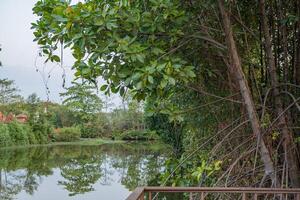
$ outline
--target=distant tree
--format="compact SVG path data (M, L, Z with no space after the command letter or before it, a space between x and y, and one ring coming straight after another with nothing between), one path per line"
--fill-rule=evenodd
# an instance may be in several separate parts
M26 100L27 103L33 105L31 104L36 104L41 102L40 98L38 97L36 93L33 93L29 95Z
M21 100L23 98L17 93L20 91L15 85L14 81L12 80L4 79L0 79L0 104L7 104L16 102Z
M2 66L2 62L0 60L0 68ZM2 51L1 44L0 46L0 51Z
M83 121L81 122L85 122L89 121L94 114L100 112L103 106L103 103L99 96L95 93L95 87L91 85L87 84L83 84L75 82L73 82L73 86L69 87L65 93L61 93L60 96L66 98L63 100L63 104L68 107L71 111L75 112L77 116L78 117Z

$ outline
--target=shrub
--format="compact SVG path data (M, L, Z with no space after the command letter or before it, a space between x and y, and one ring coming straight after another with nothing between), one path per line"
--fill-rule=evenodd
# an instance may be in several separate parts
M89 124L84 124L81 128L81 137L84 138L95 138L100 137L102 136L103 128L100 126L96 126L95 123L87 123Z
M50 124L41 122L42 121L37 121L32 124L32 130L37 141L37 143L44 144L49 142L49 138L52 138L53 130L52 126Z
M26 144L31 144L31 139L33 143L35 139L35 138L32 131L31 127L27 124L19 123L20 127L22 128L23 134L27 139L28 143L27 141Z
M9 133L11 137L14 144L19 145L25 145L29 144L28 133L28 129L26 129L25 125L21 124L17 122L14 121L8 124Z
M28 136L29 144L38 144L38 141L34 133L33 132L30 127L26 127L28 130Z
M155 140L159 139L159 137L156 133L155 131L141 130L143 131L137 130L130 130L120 133L114 133L113 136L114 138L124 140Z
M76 127L65 127L60 129L59 130L58 128L54 134L54 140L56 141L69 142L79 140L81 135L80 130L80 128Z
M94 129L94 127L90 124L85 124L80 126L81 137L84 138L95 138L97 137L97 133Z
M10 136L8 126L6 124L0 123L0 147L3 147L8 146L12 144L12 140Z

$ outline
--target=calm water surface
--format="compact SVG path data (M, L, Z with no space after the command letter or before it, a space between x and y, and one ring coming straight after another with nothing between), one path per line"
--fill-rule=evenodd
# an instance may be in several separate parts
M128 144L110 144L95 146L71 146L73 145L22 148L8 149L0 149L0 199L7 200L13 199L22 200L121 200L126 198L135 187L145 185L156 185L157 178L163 168L163 162L167 157L167 149L161 145L148 143L132 143Z

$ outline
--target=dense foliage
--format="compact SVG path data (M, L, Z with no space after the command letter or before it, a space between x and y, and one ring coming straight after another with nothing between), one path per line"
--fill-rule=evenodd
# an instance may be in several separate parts
M55 141L64 142L69 142L76 141L80 139L81 135L80 129L77 127L67 127L63 128L57 129L54 135L54 139Z
M205 184L230 185L286 186L300 187L299 146L296 141L299 136L299 106L300 62L300 6L298 1L266 0L252 1L205 1L155 0L137 1L121 0L105 1L89 0L73 4L68 1L54 0L39 0L32 11L39 17L32 25L36 40L49 60L59 62L61 58L55 54L59 44L71 49L75 60L76 76L95 83L99 75L107 82L100 88L107 93L118 92L123 96L130 88L135 99L146 99L147 107L146 112L150 126L177 149L179 167L175 167L176 176L184 180L193 170L199 180L183 184L188 185ZM169 177L175 174L171 173L165 177L165 183L171 184ZM223 160L222 167L213 167L219 160ZM216 169L213 178L207 168ZM191 164L186 164L187 158Z
M21 145L21 146L25 145L34 144L39 144L48 143L48 135L43 136L45 135L37 130L33 130L31 126L27 124L22 124L18 122L14 121L8 124L0 123L0 147L15 146Z
M155 131L146 131L132 130L128 130L130 131L126 131L119 133L114 133L113 136L114 139L129 140L158 140L159 138Z
M6 103L0 103L0 110L3 115L3 121L0 120L0 126L1 130L0 135L0 147L16 145L44 144L52 142L70 142L78 140L81 138L116 138L116 133L121 134L125 131L127 136L117 138L126 140L136 138L136 132L141 134L141 138L149 140L154 139L155 134L146 131L143 119L142 104L135 101L128 97L123 101L123 108L117 108L107 113L102 111L102 101L97 92L97 88L91 85L74 82L72 86L66 89L66 92L60 95L64 100L62 104L41 101L39 97L34 93L30 95L24 101L22 97L16 101L7 101L11 98L8 96L4 98ZM29 119L24 123L18 123L13 116L24 113ZM9 115L12 117L11 121L5 121L5 117ZM11 93L12 96L19 96L17 90Z

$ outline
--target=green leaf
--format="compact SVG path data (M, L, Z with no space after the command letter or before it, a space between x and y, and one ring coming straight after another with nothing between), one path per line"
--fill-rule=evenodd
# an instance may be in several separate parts
M149 75L148 77L148 81L152 84L154 83L154 81L153 77Z
M101 91L105 91L108 87L108 85L102 85L100 89Z
M143 87L143 82L141 81L137 83L136 88L138 90L142 89Z
M91 69L89 68L83 68L82 71L82 75L89 75L91 73Z
M51 16L54 18L59 22L67 22L68 20L68 19L61 16L60 15L52 14Z
M120 90L120 95L123 96L124 96L125 90L124 86L123 88L122 86Z
M175 85L176 82L174 78L170 77L168 79L170 84L173 85Z
M54 54L51 58L51 60L55 61L56 62L60 62L60 60L59 56L55 55Z
M165 79L163 79L160 84L160 86L162 89L166 87L168 83L169 82Z
M136 56L138 60L142 63L146 62L145 61L145 56L142 54L137 54Z
M98 26L102 26L104 23L103 19L99 18L97 18L94 22L95 25Z

